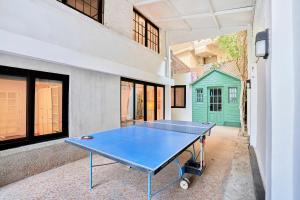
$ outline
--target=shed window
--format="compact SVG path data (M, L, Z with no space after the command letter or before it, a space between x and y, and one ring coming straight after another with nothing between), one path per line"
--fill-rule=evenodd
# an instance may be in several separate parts
M138 11L134 9L133 12L134 12L133 21L133 39L137 42L149 48L158 53L159 53L159 30L157 26L156 26L150 21L141 14Z
M176 86L172 86L171 91L171 107L174 108L185 108L186 106L186 86L184 85L178 85Z
M197 88L196 91L196 101L199 102L203 102L203 88Z
M229 90L229 100L228 98L229 103L237 103L237 88L235 87L230 87Z
M103 1L105 0L57 0L68 6L91 18L101 23L103 23Z
M65 75L44 72L1 66L0 69L0 150L5 149L56 139L68 136L68 93L69 77Z

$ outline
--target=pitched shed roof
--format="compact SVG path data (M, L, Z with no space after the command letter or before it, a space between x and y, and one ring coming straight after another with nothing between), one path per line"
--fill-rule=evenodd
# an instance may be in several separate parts
M228 76L235 79L240 80L240 78L236 76L230 74L222 71L218 69L213 69L209 71L208 71L201 76L190 84L192 85L198 82L208 76L214 72L218 72L224 74L226 76Z

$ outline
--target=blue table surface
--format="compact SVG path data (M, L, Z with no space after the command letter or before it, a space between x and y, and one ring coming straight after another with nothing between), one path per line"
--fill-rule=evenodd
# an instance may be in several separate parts
M138 126L152 128L164 130L174 131L179 132L190 134L204 135L210 128L205 126L190 126L178 124L165 123L157 122L144 122L140 123L137 123L136 126Z
M130 165L142 168L148 171L154 171L166 163L176 155L186 148L200 137L200 135L194 134L189 134L172 131L136 126L129 126L131 127L121 128L91 134L94 138L90 140L83 140L79 138L67 138L65 141L90 151L96 152L102 155Z
M158 123L171 124L183 125L190 126L194 126L198 127L209 128L209 129L215 126L215 123L209 122L205 123L199 122L183 121L179 120L156 120L158 121L154 121L154 123Z

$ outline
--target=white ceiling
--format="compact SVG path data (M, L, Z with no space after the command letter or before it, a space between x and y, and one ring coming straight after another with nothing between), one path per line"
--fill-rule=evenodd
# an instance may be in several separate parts
M251 25L254 11L255 0L131 0L136 8L158 26L167 31L190 31L197 30L214 29L219 30L230 27L247 27L250 23Z

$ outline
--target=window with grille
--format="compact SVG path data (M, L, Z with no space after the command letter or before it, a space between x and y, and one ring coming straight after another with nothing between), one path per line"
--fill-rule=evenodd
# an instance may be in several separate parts
M103 23L103 0L57 0L59 1L66 5L95 20L101 23Z
M153 50L154 51L159 53L159 30L157 26L156 26L150 21L141 14L138 11L134 9L133 12L134 12L133 19L133 39L137 42Z
M158 52L158 45L159 47L158 40L159 36L158 35L159 32L157 28L154 26L150 24L147 24L147 41L148 47L156 52Z
M214 89L210 89L210 94L209 92L210 96L210 111L215 112L223 111L222 110L222 90L219 88L212 88Z
M196 91L196 101L199 102L203 102L203 88L197 88Z
M235 87L230 87L229 89L228 96L229 94L228 98L229 96L228 101L230 103L237 103L237 88Z
M134 24L133 31L133 39L137 42L143 45L147 44L146 43L145 36L146 30L145 32L146 27L146 23L145 18L144 18L136 12L134 12L134 16L133 20Z

